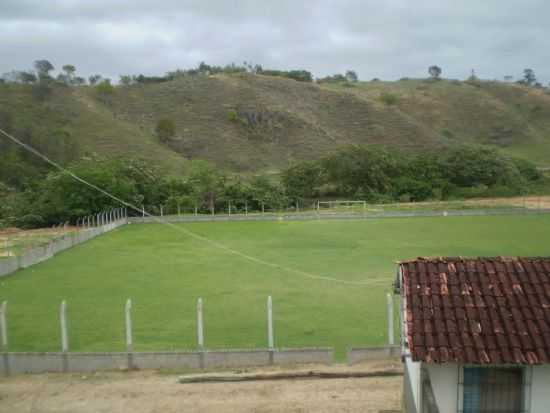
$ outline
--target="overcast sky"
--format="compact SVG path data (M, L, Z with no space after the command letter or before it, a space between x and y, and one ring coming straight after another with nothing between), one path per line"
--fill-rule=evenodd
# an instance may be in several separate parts
M318 77L354 68L363 80L374 78L426 77L428 65L437 64L442 68L444 77L464 79L474 68L479 77L501 79L506 75L520 77L525 67L533 68L539 79L546 84L550 81L550 2L546 0L453 0L233 0L0 0L0 73L31 68L35 59L49 59L57 68L68 62L75 65L80 76L98 73L117 79L120 74L137 74L160 75L170 70L194 66L201 61L211 64L241 63L245 60L262 64L264 68L288 69L303 68L311 71Z

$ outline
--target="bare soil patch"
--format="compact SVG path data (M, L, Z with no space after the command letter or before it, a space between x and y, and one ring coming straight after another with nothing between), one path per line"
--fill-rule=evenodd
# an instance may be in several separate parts
M0 379L0 410L13 413L28 412L55 413L128 412L136 413L207 412L327 412L349 412L378 413L382 411L400 411L402 386L402 376L341 379L319 379L224 383L203 383L181 384L177 382L178 375L174 373L146 372L118 372L83 375L44 374ZM375 363L363 364L351 367L342 365L306 367L318 371L334 372L339 371L376 371L399 368L399 361L385 361ZM285 369L252 369L258 372L273 372Z

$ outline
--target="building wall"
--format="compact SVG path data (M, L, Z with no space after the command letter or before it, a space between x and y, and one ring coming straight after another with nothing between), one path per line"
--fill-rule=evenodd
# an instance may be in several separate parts
M530 413L548 413L550 410L550 365L545 365L541 366L537 366L533 367L533 371L531 389L531 409Z
M404 390L404 401L406 405L408 413L416 412L420 412L420 399L421 377L421 362L413 362L410 357L405 357Z
M440 412L448 412L452 413L457 412L459 400L462 396L458 391L459 370L462 366L455 364L424 364L421 366L428 371L430 378L433 390ZM530 395L531 405L529 413L546 413L550 412L550 365L545 365L541 366L533 366L532 371L531 393ZM421 411L418 403L421 393L421 384L420 363L411 362L406 363L406 367L411 373L413 395L416 402L417 411ZM529 392L529 386L524 389Z
M435 398L440 412L457 412L457 392L458 386L459 366L456 364L424 364L424 368L428 371Z

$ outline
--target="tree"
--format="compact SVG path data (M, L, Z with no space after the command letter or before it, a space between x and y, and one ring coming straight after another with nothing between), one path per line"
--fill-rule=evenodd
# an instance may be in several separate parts
M433 65L429 67L428 71L432 79L437 80L439 80L442 72L442 70L439 66L435 65Z
M124 86L128 86L132 84L132 77L129 75L120 75L120 84Z
M53 69L54 71L54 66L47 60L37 60L34 62L34 66L38 76L39 81L44 81L51 80L50 73Z
M95 85L102 79L102 76L98 74L93 75L89 76L88 80L90 84L90 85L94 86Z
M346 80L349 82L357 82L358 80L358 76L356 72L352 70L348 70L345 74Z
M21 71L17 73L17 78L21 83L26 84L34 83L38 80L36 76L33 72Z
M524 70L524 76L523 83L527 85L528 86L532 86L536 84L537 80L535 75L534 70L530 69L531 68L527 68L525 69Z
M67 84L73 84L75 75L76 69L74 65L67 64L62 67L62 69L65 73L65 79Z
M216 200L219 196L223 194L225 179L226 178L213 167L205 161L193 161L192 163L187 181L191 188L191 195L197 207L205 203L210 211L214 211Z
M106 104L110 102L110 98L114 93L114 88L111 84L110 79L103 79L100 83L95 86L95 89L98 96L101 101Z
M166 142L175 135L176 129L174 121L171 119L164 118L157 121L155 131L158 137L161 142Z
M290 167L283 172L281 178L285 191L286 195L294 199L313 198L317 193L319 188L323 182L323 169L318 161L311 161L307 162L300 162Z

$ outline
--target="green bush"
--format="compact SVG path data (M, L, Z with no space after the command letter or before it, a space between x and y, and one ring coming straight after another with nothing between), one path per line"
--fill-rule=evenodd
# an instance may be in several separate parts
M385 92L380 95L380 100L384 103L389 106L394 105L399 102L399 98L397 95L387 92Z
M228 111L227 116L228 120L234 122L236 122L238 119L238 114L236 110L232 109Z
M158 137L161 142L166 142L170 139L175 136L176 130L175 122L171 119L165 118L157 121L155 131Z

